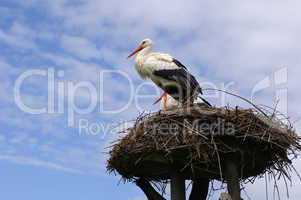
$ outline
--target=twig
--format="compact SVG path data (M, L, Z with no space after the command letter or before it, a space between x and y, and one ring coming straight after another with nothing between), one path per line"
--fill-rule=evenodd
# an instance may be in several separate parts
M216 91L223 92L230 95L234 96L243 100L250 104L265 116L268 118L270 117L265 114L267 113L265 113L256 105L249 100L236 94L225 91L220 89L210 88L206 88L204 89L203 90L203 91L207 90L211 90Z

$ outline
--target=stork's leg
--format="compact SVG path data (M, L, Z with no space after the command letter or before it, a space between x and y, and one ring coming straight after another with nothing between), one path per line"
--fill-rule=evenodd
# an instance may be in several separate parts
M163 100L163 110L165 110L166 112L167 108L167 95L169 95L165 92L153 103L155 104L162 100Z
M167 108L167 93L164 93L163 96L163 108L166 112Z
M136 181L136 185L141 188L141 189L145 194L146 195L148 200L167 200L159 194L152 186L148 181L142 178L141 178Z
M152 104L156 104L160 101L162 101L160 100L168 94L165 92Z
M207 199L209 183L210 182L209 179L203 178L204 179L199 179L193 180L192 189L190 195L189 200L205 200Z

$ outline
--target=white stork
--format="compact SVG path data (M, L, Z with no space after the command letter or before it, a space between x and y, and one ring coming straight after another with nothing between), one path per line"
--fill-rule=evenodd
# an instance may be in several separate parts
M195 77L190 74L185 66L175 58L168 54L162 53L152 52L153 43L151 39L144 39L139 45L135 51L128 56L129 59L136 54L135 63L135 67L140 76L144 79L150 79L159 87L164 90L164 94L158 99L165 97L167 93L180 103L183 104L193 104L194 100L200 97L208 106L212 106L206 100L199 96L202 94L202 90L199 84L196 80Z

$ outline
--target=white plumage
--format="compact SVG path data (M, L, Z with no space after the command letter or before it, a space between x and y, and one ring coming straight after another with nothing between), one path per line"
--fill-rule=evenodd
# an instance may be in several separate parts
M154 75L154 71L159 70L166 70L179 69L179 67L173 62L173 58L171 55L163 53L150 53L151 49L152 51L152 46L149 46L144 49L140 51L137 55L135 59L136 63L135 62L135 67L140 76L145 79L147 78L154 79L158 79L158 77Z

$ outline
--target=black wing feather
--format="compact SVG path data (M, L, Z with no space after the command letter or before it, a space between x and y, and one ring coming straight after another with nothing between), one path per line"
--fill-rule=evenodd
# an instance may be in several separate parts
M154 75L161 77L167 80L174 81L177 83L177 87L166 86L166 87L162 86L162 87L165 91L176 99L186 102L188 100L193 101L193 96L194 96L201 93L201 89L198 83L195 78L195 77L188 73L185 69L181 68L179 69L172 69L160 70L154 71Z
M197 90L199 92L197 93L203 94L201 88L199 84L193 75L192 75L186 70L182 68L178 69L172 69L158 70L154 71L154 75L159 76L167 80L175 81L182 87L189 88L193 91Z
M173 62L180 68L185 70L188 75L190 76L189 79L190 80L192 80L195 84L196 87L197 85L200 94L203 94L201 87L200 87L198 82L196 81L195 77L190 74L187 69L185 65L183 64L178 60L174 58L173 57L172 62Z
M193 75L190 74L187 69L181 62L174 58L173 58L172 62L180 68L176 69L168 69L158 70L154 71L154 75L161 77L166 80L175 81L181 89L179 92L179 88L172 87L168 87L160 86L163 90L176 99L181 100L181 99L186 101L188 100L193 101L193 98L190 98L196 95L203 94L202 90L199 84ZM206 104L211 108L211 104L207 101L201 97L199 96L204 102ZM179 94L185 95L179 98Z
M173 57L172 62L174 62L178 67L183 68L187 70L187 69L181 62L174 58Z

